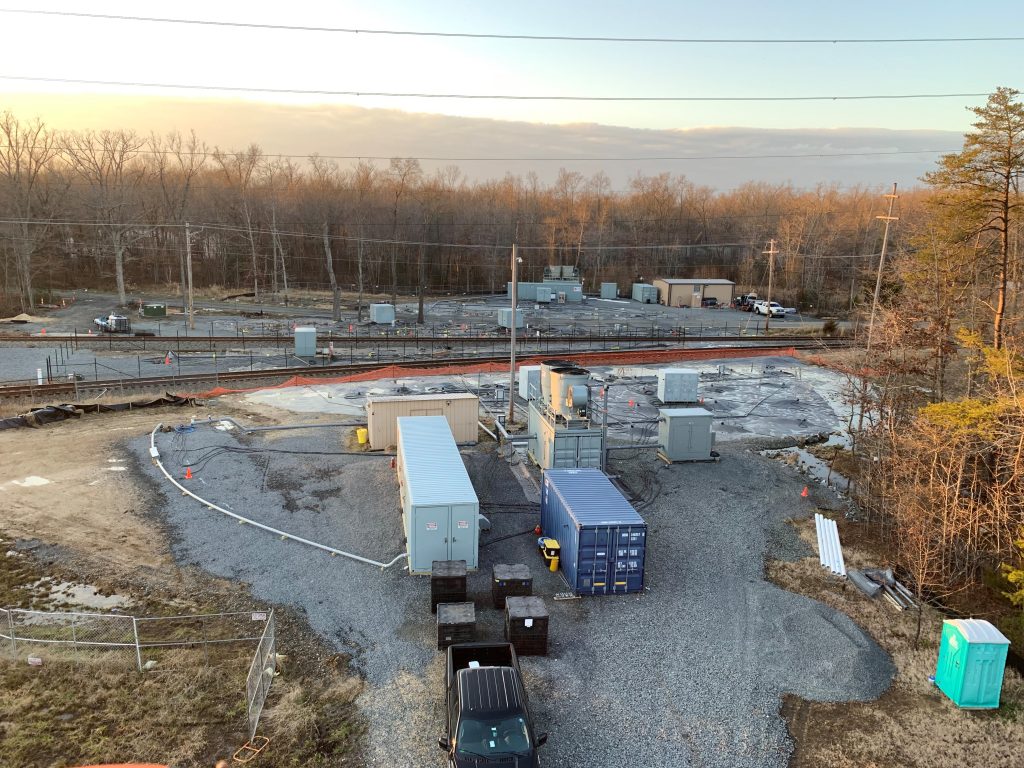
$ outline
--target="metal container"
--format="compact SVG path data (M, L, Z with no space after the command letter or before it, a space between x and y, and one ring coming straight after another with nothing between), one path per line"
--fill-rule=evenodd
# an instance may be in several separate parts
M385 450L397 445L397 418L405 416L417 416L440 415L446 418L457 444L474 444L478 441L479 397L470 393L441 393L433 394L398 396L369 396L366 404L368 434L371 450Z
M544 472L541 499L541 526L544 536L556 539L561 547L560 567L570 588L578 594L604 594L638 592L643 589L645 552L647 529L646 523L604 473L597 469L552 469Z
M397 465L403 522L405 531L409 570L413 574L431 574L433 561L464 560L469 570L476 570L478 563L479 528L479 502L446 419L442 416L415 416L397 418Z
M543 599L538 596L509 596L505 604L505 639L515 647L516 655L547 655L549 624L549 614Z
M538 409L539 401L532 401L529 407L530 433L536 437L529 444L530 456L537 465L543 469L560 468L601 467L604 443L601 430L582 427L570 427L553 419Z
M544 406L551 405L551 386L550 375L552 370L556 368L571 367L575 366L574 362L559 359L543 360L541 364L540 380L541 396Z
M586 408L589 397L587 385L590 377L589 371L574 366L554 368L550 370L551 406L552 410L567 419L577 419L586 417Z
M603 299L617 299L618 291L617 283L606 283L600 283L600 297Z
M714 433L712 429L713 414L703 408L682 408L659 409L659 449L662 457L670 462L683 461L712 461L711 453L714 446Z
M296 357L303 358L312 358L316 356L316 329L313 327L296 327L294 333L294 353Z
M167 313L166 304L158 303L148 303L141 306L140 315L144 317L166 317Z
M657 374L657 396L664 404L681 403L695 403L699 401L698 388L701 374L696 369L672 368L659 370Z
M658 303L658 295L657 288L652 285L640 283L634 283L632 286L632 300L640 302L654 304Z
M935 680L936 684L958 707L976 709L991 709L999 707L1001 690L1010 641L988 621L976 619L944 620L941 638Z
M475 606L473 602L461 602L459 603L443 603L437 605L437 646L439 650L444 650L453 644L473 642L475 638Z
M392 324L395 320L395 308L392 304L382 303L370 304L370 322L378 324Z
M537 365L525 365L518 368L518 394L521 399L528 401L540 398L541 366Z
M505 608L507 597L523 597L532 595L533 579L528 566L524 564L494 564L492 571L491 591L494 608L501 610Z
M512 320L512 310L510 306L506 308L499 308L498 313L498 326L504 328L511 328ZM524 327L524 316L522 310L516 308L515 317L516 328L520 328Z
M431 610L436 613L436 606L441 603L456 603L467 602L467 563L463 560L455 561L433 561L431 565Z

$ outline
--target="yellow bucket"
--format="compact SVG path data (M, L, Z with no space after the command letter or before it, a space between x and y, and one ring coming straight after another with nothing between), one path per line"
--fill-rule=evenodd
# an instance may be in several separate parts
M357 440L359 445L365 445L368 441L368 429L363 427L359 427L356 431Z

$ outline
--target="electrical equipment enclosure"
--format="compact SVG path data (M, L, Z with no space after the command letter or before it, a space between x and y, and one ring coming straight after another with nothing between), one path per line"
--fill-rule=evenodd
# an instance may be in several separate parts
M616 283L601 283L600 288L600 297L603 299L613 299L617 298L618 288Z
M313 327L296 327L294 333L294 353L296 357L303 358L313 358L316 354L316 329Z
M658 293L657 288L652 285L640 283L634 283L632 286L632 299L637 302L652 304L658 303Z
M417 416L440 415L446 418L457 444L474 444L478 441L479 397L470 393L431 394L400 396L368 396L366 406L369 443L372 450L384 450L397 445L397 418L404 416Z
M498 321L499 327L506 328L511 328L512 318L512 309L510 308L500 308L498 312ZM516 328L524 328L524 316L522 310L517 309L515 312L515 318Z
M479 502L446 419L442 416L398 417L397 468L410 574L430 575L433 561L464 560L469 570L478 568L479 528Z
M392 304L382 303L377 304L370 304L370 322L377 324L392 324L395 320L395 308Z
M937 685L958 707L976 709L993 709L999 707L1001 690L1010 641L988 621L977 619L954 619L943 622L935 681Z
M657 374L657 396L664 404L683 403L695 403L699 401L698 389L700 378L700 372L694 369L674 368L659 370Z
M557 540L561 548L560 566L571 589L577 594L589 595L640 592L643 588L647 527L645 522L602 471L589 469L554 469L544 472L541 496L541 526L543 535Z
M709 461L713 459L711 455L714 445L714 433L712 429L713 414L703 408L681 408L659 409L659 448L665 459L671 462L698 461Z
M518 370L518 396L524 400L529 401L540 397L541 393L540 388L541 366L537 365L523 365Z
M539 401L532 401L529 407L529 425L530 433L536 435L536 439L530 441L531 456L537 465L544 470L556 468L600 467L603 450L603 436L600 430L589 429L585 426L580 428L566 427L547 418L538 408Z
M167 313L166 304L158 303L148 303L142 305L140 313L142 317L166 317Z

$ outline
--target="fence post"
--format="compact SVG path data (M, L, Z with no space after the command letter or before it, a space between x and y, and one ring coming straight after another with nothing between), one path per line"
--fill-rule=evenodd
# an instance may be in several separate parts
M143 666L141 658L141 653L137 621L136 617L132 617L133 631L136 654L137 667L140 674L143 670Z
M12 653L12 657L17 655L17 651L16 638L13 620L13 615L11 611L7 610L8 625L10 634Z

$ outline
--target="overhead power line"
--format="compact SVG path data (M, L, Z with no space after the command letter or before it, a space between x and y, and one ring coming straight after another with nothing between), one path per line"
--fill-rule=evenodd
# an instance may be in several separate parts
M695 44L754 44L758 45L791 44L835 45L840 44L907 44L930 43L1009 42L1024 42L1024 37L1016 36L871 38L692 38L554 35L381 29L277 24L145 16L12 8L0 9L0 13L121 21L299 32L336 33L361 35L454 38L569 42Z
M300 89L173 83L159 83L135 81L118 81L14 75L0 75L0 80L122 87L157 88L222 92L226 91L299 95L400 98L485 100L601 102L765 102L897 100L944 98L979 98L989 96L987 92L850 95L756 96L637 96L478 94L370 91L354 90Z
M427 156L414 156L402 153L387 155L325 155L313 152L302 154L274 153L261 153L262 158L297 159L310 159L315 155L318 159L333 160L354 160L387 161L395 158L414 159L426 162L615 162L731 160L860 157L919 154L945 154L958 152L958 149L919 149L915 150L892 150L853 152L829 152L750 154L651 156L609 156L541 157ZM195 152L180 150L139 148L133 154L156 155L172 155L186 157L213 157L218 153L214 150ZM0 149L12 149L35 150L36 146L15 147L0 143ZM230 151L220 151L221 156L229 157L237 153ZM92 151L102 151L101 147L93 145L87 148Z

